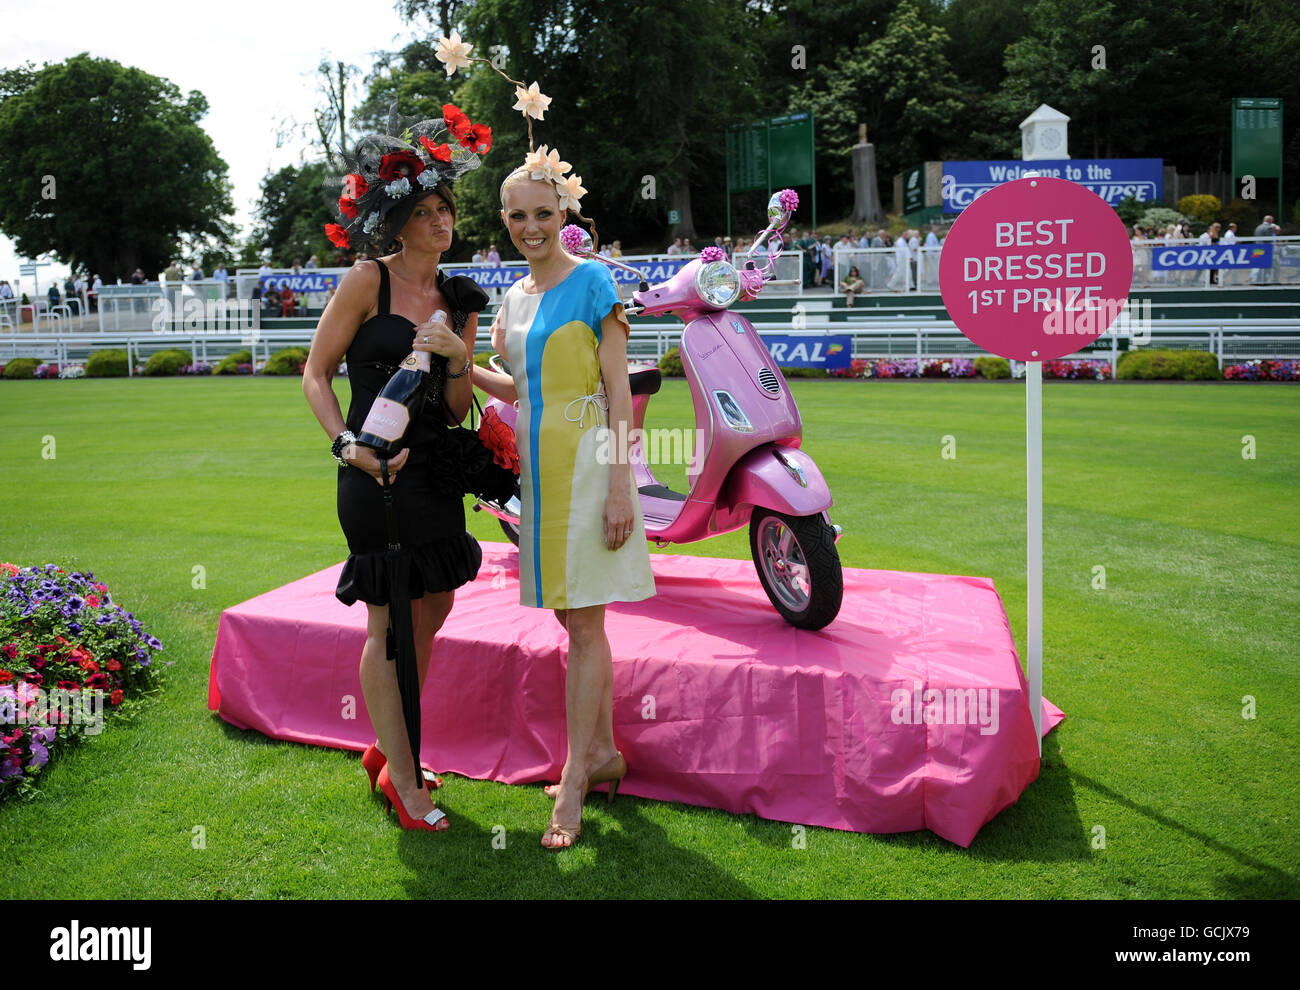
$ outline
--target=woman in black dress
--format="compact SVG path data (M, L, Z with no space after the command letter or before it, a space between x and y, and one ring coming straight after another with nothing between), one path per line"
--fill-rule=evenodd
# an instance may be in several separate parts
M464 419L471 402L471 365L479 311L487 305L487 296L467 277L446 278L438 268L440 257L450 246L456 209L448 181L428 182L410 182L410 193L383 200L374 208L369 239L392 253L355 265L341 281L320 320L304 371L303 390L338 459L338 516L350 549L335 595L347 605L364 600L367 608L367 637L360 664L361 686L378 741L362 758L371 779L398 808L403 827L442 831L449 825L443 813L434 807L411 753L418 753L418 700L399 690L399 667L392 662L412 635L419 682L422 686L437 632L451 610L455 588L475 578L481 562L481 549L465 528L463 489L446 443L446 429ZM387 462L400 552L390 553L382 467L373 450L353 442L376 396L412 349L432 353L428 396L405 437L405 448ZM346 356L352 396L345 423L330 381ZM429 320L437 309L451 315L446 323ZM375 199L359 201L363 218ZM403 622L399 610L410 607L410 625ZM336 230L330 234L347 246L347 237Z

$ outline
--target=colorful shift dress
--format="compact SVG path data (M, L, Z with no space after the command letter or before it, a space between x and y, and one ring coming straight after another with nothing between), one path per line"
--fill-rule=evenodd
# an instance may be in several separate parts
M521 512L519 545L521 604L532 607L576 608L616 601L640 601L655 594L640 504L631 477L628 482L635 518L633 534L616 552L607 548L604 535L604 509L610 481L610 455L618 450L609 436L607 409L598 354L602 320L620 301L610 271L597 261L585 261L551 289L537 294L524 293L518 281L508 290L494 323L504 329L506 356L518 393L516 439L520 461ZM619 307L625 334L630 331Z

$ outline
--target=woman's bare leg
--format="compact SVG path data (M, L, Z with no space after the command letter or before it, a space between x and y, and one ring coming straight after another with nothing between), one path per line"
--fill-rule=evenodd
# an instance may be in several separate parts
M404 756L410 750L396 677L396 664L386 659L386 645L388 610L386 606L368 605L367 639L360 666L360 681L380 750L390 758L388 766L389 776L408 814L419 819L434 808L427 789L417 786L415 769ZM417 664L420 684L423 688L431 656L434 635L449 614L454 592L427 595L412 605ZM391 759L392 754L404 754L396 759Z
M586 771L589 775L613 759L618 750L614 739L612 723L612 650L602 622L601 632L603 637L606 662L606 684L601 688L600 706L594 734L587 752ZM567 628L567 610L557 608L554 613L558 621ZM554 797L559 785L549 785L544 788L547 795Z
M553 822L573 827L581 821L581 804L588 776L587 759L600 718L602 694L610 687L610 660L603 628L605 605L567 610L566 626L569 633L569 651L565 690L568 752L556 798ZM556 836L547 846L568 845L567 839Z

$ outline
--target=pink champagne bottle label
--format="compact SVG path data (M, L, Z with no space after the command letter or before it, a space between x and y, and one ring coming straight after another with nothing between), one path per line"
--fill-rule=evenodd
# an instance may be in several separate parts
M413 370L429 373L431 369L430 360L430 352L426 351L413 351L405 358L400 367Z
M395 443L404 435L409 424L409 412L404 405L382 397L377 396L362 426L362 430L380 437L389 443Z

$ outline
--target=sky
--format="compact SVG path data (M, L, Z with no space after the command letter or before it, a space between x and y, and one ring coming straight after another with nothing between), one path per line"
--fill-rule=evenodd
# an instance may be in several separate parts
M354 0L314 0L310 4L232 0L216 5L142 0L108 3L98 0L55 0L37 5L28 0L0 0L0 64L6 68L31 63L59 62L84 51L168 79L184 93L196 88L208 98L211 111L201 122L227 166L241 238L249 230L260 181L268 171L299 162L308 142L296 138L286 147L276 147L276 131L286 119L309 124L317 102L316 68L322 57L348 62L368 72L374 51L397 50L415 35L427 33L428 24L404 25L391 2L359 3ZM19 259L12 241L0 235L0 277L18 285ZM66 264L40 269L43 290L52 274L66 276ZM23 291L32 292L31 278L23 280Z

